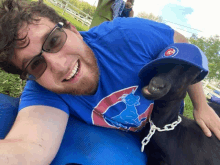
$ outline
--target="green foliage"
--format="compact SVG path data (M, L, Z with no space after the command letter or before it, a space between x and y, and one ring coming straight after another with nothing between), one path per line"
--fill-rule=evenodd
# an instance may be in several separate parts
M161 16L156 16L152 13L141 12L139 13L138 13L137 17L138 17L151 20L158 22L162 22L163 20Z
M206 87L212 90L216 90L208 85Z
M214 79L220 80L220 74L215 74L220 72L220 37L216 35L217 36L212 36L208 38L200 37L195 36L197 35L192 35L189 40L190 42L191 43L196 45L204 52L207 57L209 64L209 72L208 79Z
M5 71L0 70L0 93L6 94L14 97L19 97L25 85L25 80L23 83L22 81L18 75L9 74L4 72Z
M219 36L212 36L208 38L200 37L195 36L197 35L193 35L189 38L189 42L196 45L204 52L207 57L209 64L208 63L209 68L209 72L208 79L210 80L215 78L216 79L220 80L220 75L218 74L216 74L216 72L220 71L220 40ZM193 114L193 106L189 96L187 95L185 99L185 107L184 116L188 117L189 118L194 119ZM208 85L207 86L208 88L214 90L213 88Z

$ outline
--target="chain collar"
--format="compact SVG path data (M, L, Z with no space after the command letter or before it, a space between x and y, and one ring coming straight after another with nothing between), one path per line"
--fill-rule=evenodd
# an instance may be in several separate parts
M156 127L151 119L151 117L149 118L150 126L150 130L148 134L142 141L142 145L141 152L145 151L144 150L145 144L146 146L149 142L151 138L154 134L156 130L160 132L174 130L174 129L182 120L183 119L179 116L178 115L178 120L174 122L171 124L166 124L163 129L161 129L158 127Z

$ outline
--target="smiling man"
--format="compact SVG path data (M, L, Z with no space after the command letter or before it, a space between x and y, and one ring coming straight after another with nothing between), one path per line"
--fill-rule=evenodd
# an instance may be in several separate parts
M21 41L17 43L21 46L28 43L28 46L22 49L15 49L13 57L11 61L19 67L19 69L24 70L22 77L24 79L32 74L33 79L37 79L36 81L44 87L56 93L66 93L76 95L90 95L94 93L97 89L99 73L97 65L96 59L93 52L83 40L83 39L79 32L71 25L71 29L62 29L63 24L62 22L57 24L53 23L47 18L38 17L39 21L27 26L23 25L23 27L18 32L18 38L24 38L28 31L28 38L26 42Z
M142 129L147 122L153 107L153 101L145 99L141 93L143 85L138 76L140 69L147 63L157 58L158 54L169 45L175 42L188 42L183 36L166 25L148 20L137 18L118 18L111 22L106 22L93 28L86 32L78 32L75 27L57 14L54 10L40 2L33 2L27 5L26 1L3 0L0 10L0 54L1 68L7 72L18 74L24 79L28 79L27 83L21 97L18 115L13 127L5 139L0 141L0 164L38 164L49 164L55 156L61 143L70 113L83 120L88 124L128 131L138 131ZM202 88L201 83L190 86L189 93L195 108L194 112L196 120L208 137L211 129L220 139L219 130L220 121L218 117L212 109L207 104Z

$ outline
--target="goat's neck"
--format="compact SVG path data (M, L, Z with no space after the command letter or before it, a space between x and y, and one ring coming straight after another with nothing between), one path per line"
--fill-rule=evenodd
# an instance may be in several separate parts
M170 124L174 122L175 121L177 121L180 108L181 102L181 100L168 101L156 100L154 102L154 107L151 115L151 119L156 126L162 128L167 124Z

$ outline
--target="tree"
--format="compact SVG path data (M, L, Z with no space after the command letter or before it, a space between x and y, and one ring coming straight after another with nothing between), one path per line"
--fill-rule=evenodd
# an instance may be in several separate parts
M217 36L212 36L208 38L200 37L195 36L197 35L192 35L189 40L190 43L193 44L197 45L205 54L207 57L209 64L208 63L209 68L209 72L208 77L209 81L211 79L215 79L220 80L220 44L220 37L216 35Z
M157 22L162 22L162 20L163 20L161 16L156 16L153 14L151 13L141 12L139 13L138 13L137 17L143 18L156 21Z

